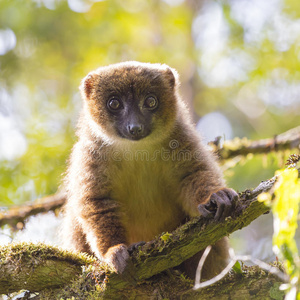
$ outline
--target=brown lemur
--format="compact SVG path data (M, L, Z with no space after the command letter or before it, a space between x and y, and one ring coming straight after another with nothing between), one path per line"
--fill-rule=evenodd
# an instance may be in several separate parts
M65 181L67 192L67 203L65 208L64 235L68 245L74 249L96 255L99 259L112 265L117 272L122 273L126 266L126 262L129 257L128 246L141 241L150 241L163 232L170 232L191 217L202 215L211 217L209 206L215 206L214 219L223 221L232 211L237 195L233 190L226 188L221 172L212 153L201 142L199 136L190 120L188 110L178 93L179 79L176 71L165 65L134 62L125 62L100 68L88 74L83 80L80 88L84 104L77 131L78 141L73 148ZM220 272L227 263L228 251L228 242L226 237L214 245L203 269L203 276L209 278ZM183 263L183 267L189 276L194 277L201 251L196 256Z

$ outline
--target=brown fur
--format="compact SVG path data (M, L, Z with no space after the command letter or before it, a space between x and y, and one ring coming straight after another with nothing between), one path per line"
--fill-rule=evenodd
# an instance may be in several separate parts
M87 76L82 82L81 91L84 102L84 108L79 121L78 140L73 149L65 182L68 194L64 227L66 244L77 250L94 254L100 259L111 263L119 273L125 268L128 257L127 247L132 243L151 240L160 233L173 230L190 217L200 215L197 206L208 201L211 195L224 187L222 175L213 155L201 143L199 137L189 119L188 112L177 91L179 83L176 71L165 65L128 62L100 68ZM151 121L151 134L137 141L128 140L119 136L115 129L116 119L108 110L106 104L110 95L116 93L132 101L139 101L149 92L155 94L159 100L159 107L153 114ZM222 269L227 258L227 239L223 240L215 245L209 260L205 265L204 276L209 277ZM188 274L193 276L197 263L191 259L184 264Z

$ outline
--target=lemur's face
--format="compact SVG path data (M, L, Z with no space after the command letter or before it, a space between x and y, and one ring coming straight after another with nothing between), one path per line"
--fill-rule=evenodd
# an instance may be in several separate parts
M99 127L103 134L109 137L125 139L135 141L141 140L149 136L154 136L158 137L174 122L177 112L177 107L175 93L175 79L173 71L168 67L155 64L147 64L132 62L128 62L101 68L89 74L83 81L81 88L87 109L93 120Z

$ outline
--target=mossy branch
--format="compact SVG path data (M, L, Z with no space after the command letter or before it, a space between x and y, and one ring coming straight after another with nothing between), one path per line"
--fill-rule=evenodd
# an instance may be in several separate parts
M39 243L40 244L22 243L14 243L0 247L0 294L7 294L18 291L23 289L33 291L40 291L47 288L55 288L60 287L68 283L82 273L82 266L91 264L97 261L95 258L82 254L76 254Z
M272 138L258 140L252 141L245 138L236 138L232 140L225 141L222 148L219 148L219 138L214 142L210 143L214 151L218 153L220 160L226 160L231 159L237 156L246 156L249 154L264 154L272 152L276 152L295 149L299 149L300 143L300 125L283 133L275 136Z
M220 223L200 217L194 219L180 227L171 233L163 233L154 240L134 250L131 256L131 262L122 277L107 270L105 277L109 279L105 290L111 292L132 286L165 270L178 265L182 262L210 244L214 243L222 237L246 226L259 216L269 210L263 203L256 200L257 194L270 190L275 182L275 178L272 179L261 183L258 187L252 190L247 190L240 194L240 199L232 216ZM24 244L11 244L0 248L0 293L9 293L23 289L35 291L62 286L81 275L81 267L96 262L86 256L80 256L42 245Z

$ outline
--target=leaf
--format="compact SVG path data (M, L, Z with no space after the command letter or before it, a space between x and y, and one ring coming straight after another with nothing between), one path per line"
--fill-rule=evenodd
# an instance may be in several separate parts
M234 268L232 268L234 272L238 274L242 274L242 270L241 265L239 261L237 261L233 267Z
M295 288L295 284L291 282L297 282L300 278L300 263L298 251L295 239L295 234L297 227L297 223L299 211L300 199L300 181L298 178L298 170L294 168L277 171L278 180L275 185L275 198L271 205L274 219L273 249L275 253L284 263L286 271L290 277L291 290Z

